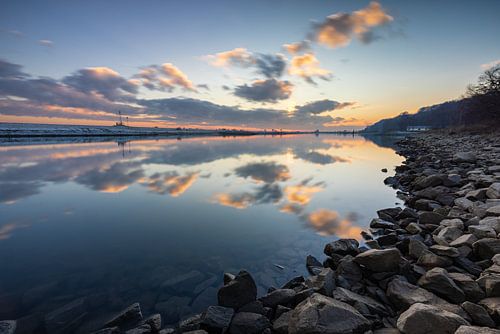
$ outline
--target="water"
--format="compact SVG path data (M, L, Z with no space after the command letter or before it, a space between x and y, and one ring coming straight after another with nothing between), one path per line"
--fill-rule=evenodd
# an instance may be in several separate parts
M393 190L383 185L383 179L389 175L381 172L382 167L391 169L403 160L390 148L392 141L381 142L384 147L361 137L326 135L299 135L279 137L266 137L154 139L81 143L4 143L0 148L0 319L17 318L39 312L45 313L83 296L93 306L79 329L90 328L101 318L136 301L140 302L145 314L161 312L168 323L215 303L217 287L221 285L223 271L236 272L243 268L249 270L256 280L261 294L271 286L279 286L292 277L305 273L304 259L309 253L321 258L324 243L339 237L360 238L359 232L367 227L376 210L394 205L398 201Z

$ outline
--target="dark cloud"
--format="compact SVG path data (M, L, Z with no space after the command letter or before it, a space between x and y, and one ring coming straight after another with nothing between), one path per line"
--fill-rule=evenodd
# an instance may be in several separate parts
M249 177L256 181L267 183L271 183L279 181L284 181L289 180L290 176L287 166L273 162L258 162L254 163L250 163L246 165L239 167L235 169L235 174L241 177L245 178Z
M78 70L76 73L66 77L62 80L65 84L76 89L81 92L88 93L94 92L99 94L112 101L130 101L138 91L138 87L137 86L121 76L117 72L105 67L95 67Z
M281 81L274 79L269 79L265 80L261 80L255 81L250 85L245 84L240 86L236 86L234 93L236 96L241 97L250 101L263 102L267 102L274 103L280 100L284 100L289 98L292 92L293 85L288 81Z
M23 198L38 194L43 184L40 182L2 182L0 188L0 203L11 203Z
M295 157L307 161L311 162L316 164L325 165L337 162L350 162L350 160L341 157L315 151L311 151L295 150Z
M255 65L257 68L257 73L261 74L267 78L278 78L282 76L287 64L286 59L283 55L279 54L258 54L255 59Z
M340 109L354 105L354 102L346 102L342 103L337 101L325 99L325 100L314 101L301 106L297 106L295 110L299 113L312 114L320 114L327 111L331 111L335 110Z
M117 192L122 191L135 182L144 176L144 172L138 163L134 162L118 162L113 164L108 168L104 169L98 168L89 171L77 177L75 181L92 189L97 191L108 192Z
M208 84L199 84L198 83L197 88L202 89L206 89L204 90L210 91L210 86L209 88Z
M223 90L228 91L232 89L230 87L226 85L223 85L221 86Z
M26 76L26 75L22 70L22 66L20 65L11 63L4 60L0 59L0 78L20 78Z

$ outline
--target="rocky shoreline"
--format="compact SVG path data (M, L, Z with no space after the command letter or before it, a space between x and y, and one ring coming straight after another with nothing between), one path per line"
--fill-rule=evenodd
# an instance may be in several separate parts
M389 334L452 333L464 334L485 333L500 333L500 134L476 135L443 133L407 138L399 142L400 154L406 158L403 165L396 167L396 175L385 180L386 184L398 189L398 197L405 201L405 206L379 210L371 222L369 231L363 232L364 246L353 239L340 239L329 243L324 247L325 258L323 262L309 255L305 262L310 277L297 276L281 287L269 289L266 295L258 297L256 285L250 273L242 271L235 275L226 272L223 285L218 291L218 305L210 306L203 312L182 320L174 327L162 327L161 314L144 317L137 302L104 323L103 328L95 333L162 333L189 333L194 334L217 333L247 334L270 333L286 334L359 333ZM48 333L64 333L65 322L75 321L68 316L68 312L58 312L51 320L52 328L46 328ZM16 333L16 321L0 321L0 333Z

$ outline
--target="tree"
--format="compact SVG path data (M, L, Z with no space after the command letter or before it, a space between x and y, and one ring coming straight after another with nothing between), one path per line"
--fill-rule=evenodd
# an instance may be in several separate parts
M500 63L488 69L482 74L479 76L477 84L471 85L468 86L466 96L468 97L466 110L467 117L469 121L488 122L493 121L500 122Z

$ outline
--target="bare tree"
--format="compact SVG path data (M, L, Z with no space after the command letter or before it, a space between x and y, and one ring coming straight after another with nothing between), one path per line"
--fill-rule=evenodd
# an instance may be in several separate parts
M500 122L500 64L487 69L484 73L479 76L477 84L471 85L468 86L466 96L468 97L467 112L469 120L483 122L487 122L491 121Z

